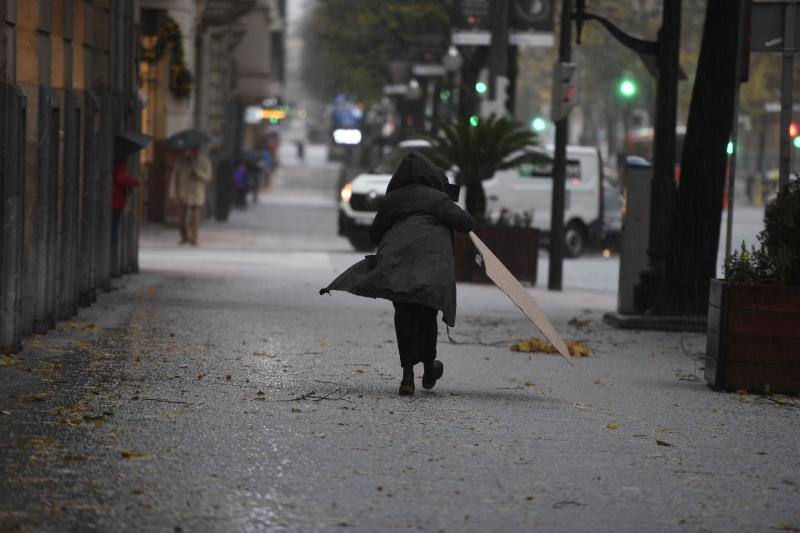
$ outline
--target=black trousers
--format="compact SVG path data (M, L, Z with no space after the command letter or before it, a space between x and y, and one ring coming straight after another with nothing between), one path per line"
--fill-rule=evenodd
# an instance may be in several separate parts
M418 362L431 363L436 357L436 345L438 332L437 327L437 310L421 304L411 303L401 303L395 302L395 327L400 358L402 367L412 366Z

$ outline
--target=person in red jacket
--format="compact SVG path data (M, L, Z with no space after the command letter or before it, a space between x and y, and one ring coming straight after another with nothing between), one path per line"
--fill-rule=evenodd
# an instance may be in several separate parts
M139 184L139 180L126 172L127 160L123 159L116 162L114 166L113 177L112 200L113 217L112 220L112 236L113 242L117 242L122 215L127 201L127 196L130 191L130 188Z

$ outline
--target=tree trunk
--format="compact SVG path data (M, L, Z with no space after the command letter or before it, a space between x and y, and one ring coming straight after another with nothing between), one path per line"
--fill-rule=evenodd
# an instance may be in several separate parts
M486 209L486 198L484 189L481 180L466 184L466 207L468 212L477 220L484 217Z
M736 86L737 36L741 2L728 0L708 0L701 48L693 91L681 164L681 176L674 225L676 237L671 244L671 269L678 299L675 313L704 315L707 311L710 279L715 277L720 233L722 205L727 163L726 146L730 138L733 122L735 90Z

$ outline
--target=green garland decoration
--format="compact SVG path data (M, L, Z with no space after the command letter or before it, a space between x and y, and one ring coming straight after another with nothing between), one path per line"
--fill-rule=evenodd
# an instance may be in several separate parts
M191 96L193 77L185 63L182 32L178 24L172 18L167 18L163 25L160 29L154 46L150 47L142 46L140 56L142 61L152 64L159 62L169 49L171 51L170 62L170 77L169 86L172 93L177 99L185 99Z

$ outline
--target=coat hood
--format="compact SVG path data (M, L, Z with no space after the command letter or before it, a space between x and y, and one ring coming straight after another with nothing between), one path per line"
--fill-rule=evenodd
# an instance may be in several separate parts
M413 184L421 185L435 189L446 193L448 181L444 172L427 158L417 151L413 151L406 155L396 170L391 179L387 188L387 193L405 186Z

